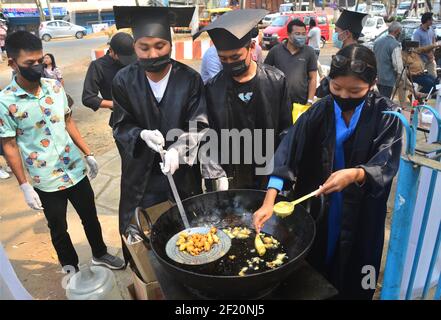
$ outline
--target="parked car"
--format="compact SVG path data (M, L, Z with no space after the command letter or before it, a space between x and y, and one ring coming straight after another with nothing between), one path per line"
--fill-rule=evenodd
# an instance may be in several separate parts
M281 15L274 20L271 25L263 30L263 46L265 49L269 49L273 46L287 39L288 38L287 27L288 24L291 20L298 19L304 22L307 26L307 31L309 31L309 22L312 17L314 19L321 30L322 42L323 46L330 37L330 27L329 22L326 15L322 14L318 15L313 12L296 12L288 15Z
M74 36L78 39L81 39L87 33L85 28L81 26L73 24L69 22L62 20L54 20L50 21L45 21L40 24L39 33L40 38L45 41L49 41L53 38L67 37Z
M376 40L389 34L387 28L386 30L382 30L384 31L376 35L376 37L371 39L367 41L362 42L362 46L363 45L367 47L372 50L373 50L374 44Z
M409 24L411 23L403 25L403 29L402 34L401 41L408 40L412 40L412 38L414 31L421 25L418 23ZM375 38L365 42L362 44L371 49L373 49L374 42L378 39L388 34L388 30L387 29L382 32L383 33L378 34ZM441 40L441 21L434 21L433 27L436 34L436 40L439 41Z
M282 14L289 14L293 13L297 11L308 11L309 9L309 2L302 2L299 7L297 3L297 9L295 3L285 3L281 4L279 8L279 12Z
M399 17L406 17L409 15L410 11L411 1L404 1L406 2L401 2L398 6L396 10L396 16ZM424 0L419 0L418 3L418 12L422 12L426 9L425 8L426 5Z
M365 41L369 41L375 38L386 30L388 29L388 27L385 22L383 18L384 17L374 16L376 17L371 17L367 19L365 24L362 30L363 37L359 40Z
M386 6L382 3L378 3L376 2L371 4L371 9L370 13L372 16L376 16L387 17L387 11ZM357 8L357 12L363 13L367 13L367 7L365 3L361 3L363 4L359 4ZM350 10L355 11L356 7L354 6L355 7L351 7Z
M416 23L410 24L404 24L403 27L404 36L404 40L411 40L414 32L419 26L420 28L420 23ZM438 42L441 38L441 21L434 21L432 27L434 29L436 36Z
M281 15L280 13L274 13L266 15L262 21L261 25L259 27L265 28L271 25L271 24L277 17Z

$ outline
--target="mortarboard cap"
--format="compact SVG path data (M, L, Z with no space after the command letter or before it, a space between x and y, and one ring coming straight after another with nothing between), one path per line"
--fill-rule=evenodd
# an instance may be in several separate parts
M364 13L357 12L346 10L344 10L337 21L335 25L338 27L343 30L348 30L356 34L360 34L362 30L368 15Z
M132 28L135 41L142 37L154 37L163 39L171 42L171 38L170 27L188 27L192 19L195 7L157 7L135 6L115 6L113 7L115 19L117 29L124 28Z
M268 10L258 9L245 9L243 10L235 10L225 13L209 25L205 27L194 35L192 39L196 39L202 32L207 31L217 50L230 50L242 48L251 41L253 28L268 14Z

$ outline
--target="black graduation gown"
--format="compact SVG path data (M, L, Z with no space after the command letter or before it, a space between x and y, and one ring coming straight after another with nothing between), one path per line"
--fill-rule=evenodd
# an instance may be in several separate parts
M334 259L330 266L325 265L327 242L327 212L317 226L317 233L313 248L308 258L310 262L332 282L340 292L340 298L355 299L371 299L375 290L365 290L361 288L362 278L366 275L361 273L363 265L375 266L377 281L379 274L384 238L386 207L392 181L398 170L401 147L401 124L398 118L390 115L383 114L382 111L396 109L396 105L386 98L370 93L367 99L355 131L344 144L346 168L361 167L366 171L366 182L362 186L350 185L343 192L343 207L340 238ZM275 155L275 169L273 174L291 182L296 181L294 191L296 197L312 192L331 175L333 166L335 139L335 124L334 105L331 97L327 96L305 112L291 128L281 143ZM318 211L318 200L315 199L311 209L314 216ZM329 205L327 200L327 210Z
M144 129L153 130L158 129L165 138L169 130L177 128L188 131L189 121L197 121L198 129L208 128L203 82L199 74L189 67L172 59L172 67L167 88L159 105L148 83L144 70L136 63L126 67L117 74L113 82L112 91L114 106L114 120L113 135L123 148L121 153L122 163L121 192L119 210L119 230L122 235L128 226L136 208L140 204L146 190L156 190L161 192L165 184L168 192L169 187L165 176L160 173L159 166L160 158L158 154L150 149L140 137L140 132ZM180 167L173 176L182 199L201 193L201 178L199 166L180 165ZM174 142L166 142L165 150ZM150 177L156 177L160 179L159 184L157 179L152 182Z
M285 78L281 71L271 66L263 64L258 64L257 73L253 80L253 95L247 106L241 106L238 101L233 79L222 71L207 82L206 88L207 111L211 130L212 128L219 134L222 129L274 129L275 141L275 149L281 141L281 137L287 130L292 123L292 106L289 99L288 90ZM257 189L266 189L267 176L255 176L255 163L249 166L244 164L232 165L220 164L230 179L230 189L252 188ZM238 108L246 108L247 110L238 116ZM230 155L239 150L230 150ZM265 134L261 140L266 141Z

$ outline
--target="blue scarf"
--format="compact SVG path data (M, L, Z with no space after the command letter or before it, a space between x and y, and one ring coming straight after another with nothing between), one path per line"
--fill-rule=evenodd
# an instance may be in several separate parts
M342 112L339 105L334 101L335 122L336 132L336 141L335 148L333 172L340 170L345 168L344 144L351 136L355 130L361 114L361 112L365 102L361 103L355 110L350 121L349 126L347 126L342 116ZM326 263L330 264L334 255L337 245L340 233L343 202L343 196L342 192L336 192L330 195L330 205L328 221L328 241Z

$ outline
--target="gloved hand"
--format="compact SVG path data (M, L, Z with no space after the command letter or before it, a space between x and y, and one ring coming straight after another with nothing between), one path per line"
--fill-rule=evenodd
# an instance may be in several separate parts
M89 179L91 180L95 178L97 176L98 172L98 164L94 156L88 155L90 156L86 156L86 162L89 168Z
M164 159L164 163L161 163L161 169L164 174L170 173L173 175L175 171L179 168L179 154L177 150L173 148L170 148L169 150L165 152Z
M227 177L222 177L217 179L216 179L215 183L216 187L216 191L225 191L229 189L229 182Z
M160 149L165 146L165 141L163 136L161 132L158 130L142 130L140 134L141 139L145 141L149 148L150 147L153 151L157 152L160 152Z
M21 183L20 187L24 195L25 199L26 202L31 209L36 210L43 210L43 209L39 196L32 186L28 183L27 182L22 184Z

